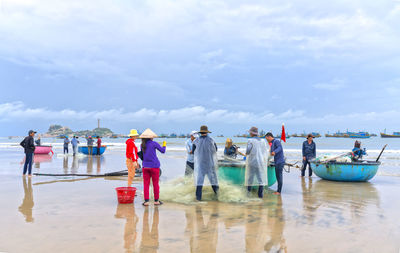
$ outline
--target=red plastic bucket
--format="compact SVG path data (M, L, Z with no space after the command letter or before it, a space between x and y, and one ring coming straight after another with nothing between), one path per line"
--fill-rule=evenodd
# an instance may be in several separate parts
M126 204L133 203L135 197L136 189L135 187L120 187L116 188L117 193L118 201L120 204Z

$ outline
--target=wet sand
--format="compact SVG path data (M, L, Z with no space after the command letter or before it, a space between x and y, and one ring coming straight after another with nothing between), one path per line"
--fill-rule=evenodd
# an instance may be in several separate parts
M2 171L10 171L1 175L0 196L2 203L0 210L1 223L0 236L0 252L395 252L399 252L400 242L400 200L398 196L400 192L400 177L377 176L369 183L338 183L321 180L317 177L301 179L298 172L294 170L289 174L285 172L283 194L280 198L268 192L262 201L252 201L245 203L227 203L211 201L187 205L168 202L159 207L142 207L141 181L134 182L139 192L134 204L118 204L114 188L125 185L125 178L71 178L35 177L31 179L20 176L19 164L2 159L3 163ZM76 171L90 171L94 173L122 169L111 161L117 157L104 156L107 163L93 159L82 160ZM183 173L184 167L176 167L184 159L178 154L169 154L171 156L162 158L165 176ZM52 158L59 163L41 163L41 170L47 172L51 170L60 173L74 169L71 159L66 165L63 159ZM51 169L51 164L56 168Z

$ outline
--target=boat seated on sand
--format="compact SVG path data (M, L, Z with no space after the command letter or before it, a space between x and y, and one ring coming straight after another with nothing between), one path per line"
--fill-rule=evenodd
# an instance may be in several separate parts
M219 178L224 180L230 182L235 185L245 185L245 172L246 162L243 160L236 159L224 156L226 157L218 160L218 174ZM268 186L272 186L276 182L275 167L273 163L270 163L267 172Z
M97 155L97 148L98 150L97 146L93 146L92 149L91 153L90 150L88 147L89 146L79 146L78 148L78 152L81 153L85 154L86 155ZM107 147L108 146L101 146L100 149L100 155L102 155L105 151Z
M42 146L35 146L34 154L47 154L52 153L53 155L52 146L46 146L40 145Z
M378 161L367 161L363 160L347 162L343 162L331 161L323 162L315 160L311 162L311 167L314 173L318 176L323 179L334 181L355 182L364 182L369 180L373 178L376 174L381 163Z

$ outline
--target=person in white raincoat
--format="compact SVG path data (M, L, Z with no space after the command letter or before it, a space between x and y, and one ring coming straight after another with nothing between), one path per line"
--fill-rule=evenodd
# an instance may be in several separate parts
M246 154L246 162L245 183L250 193L252 186L258 186L258 197L261 198L263 197L264 186L268 186L267 174L268 162L268 146L263 138L258 138L258 128L252 127L249 131L251 137L248 141L247 145Z
M209 131L207 126L201 126L199 133L202 135L193 142L194 164L194 177L196 188L196 199L201 202L202 194L202 189L204 181L206 175L213 189L215 194L218 195L219 185L218 187L217 168L217 146L214 140L208 135Z

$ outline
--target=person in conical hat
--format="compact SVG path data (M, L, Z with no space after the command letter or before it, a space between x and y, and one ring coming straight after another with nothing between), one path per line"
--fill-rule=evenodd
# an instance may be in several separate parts
M196 188L196 199L201 202L202 194L202 189L204 181L206 175L208 179L216 196L218 196L218 192L219 188L217 174L216 172L217 168L217 146L214 140L208 135L209 131L207 126L201 126L200 130L199 132L201 136L195 140L193 144L194 162L194 172Z
M162 153L166 153L166 141L163 141L162 147L156 142L152 139L158 137L152 130L148 128L139 136L142 140L141 147L141 151L143 155L142 172L143 176L144 192L144 200L143 205L148 207L149 203L149 194L150 178L153 184L154 198L154 205L161 205L162 203L159 199L159 184L160 166L160 162L156 154L156 150Z
M133 130L130 130L129 138L126 142L126 165L128 169L128 187L130 187L135 176L135 172L138 167L139 167L138 160L138 150L135 144L135 140L139 137L139 135L136 129L131 129Z

